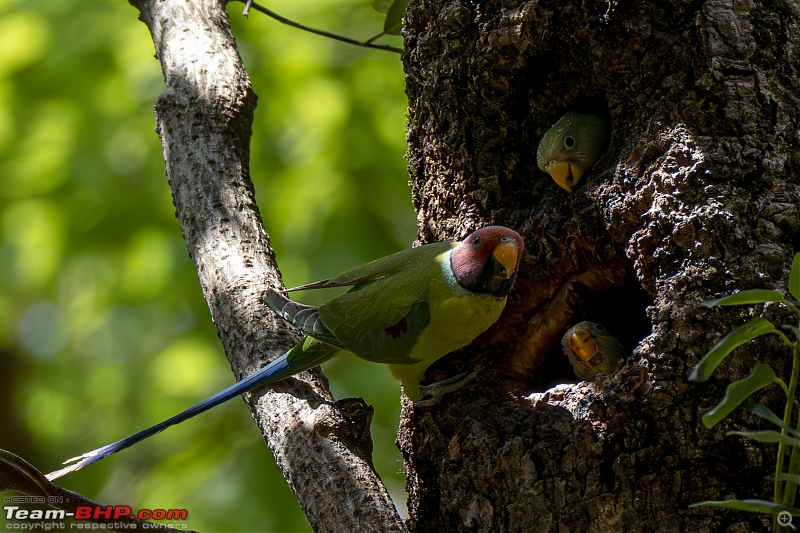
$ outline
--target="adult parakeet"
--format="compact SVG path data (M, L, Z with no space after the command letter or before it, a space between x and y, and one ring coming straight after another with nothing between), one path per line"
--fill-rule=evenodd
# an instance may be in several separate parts
M548 173L558 185L569 192L579 183L582 177L607 149L610 135L610 123L607 117L592 114L568 112L543 135L537 150L537 164L544 172Z
M619 341L615 338L600 324L584 321L570 328L562 338L562 347L577 377L582 380L589 381L593 380L598 373L609 374L620 368L627 357L628 353Z
M370 361L388 364L409 398L416 401L423 397L422 379L428 366L441 357L468 344L498 319L514 282L524 246L521 236L506 227L490 226L476 231L461 242L441 242L401 251L330 279L282 291L267 290L261 297L271 308L303 331L308 336L288 352L239 382L173 417L124 439L67 461L74 464L47 475L51 480L84 467L252 389L284 379L294 374L316 366L340 353L349 352ZM350 291L318 307L308 306L291 301L283 293L301 289L353 286Z

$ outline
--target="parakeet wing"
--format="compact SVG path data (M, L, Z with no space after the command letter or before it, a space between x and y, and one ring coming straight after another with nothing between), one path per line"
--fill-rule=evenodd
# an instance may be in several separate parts
M440 253L455 247L459 243L449 242L438 242L397 252L388 256L375 260L364 265L350 270L335 277L283 290L282 292L291 292L310 289L343 287L348 286L355 286L380 279L401 271L413 270L413 266L422 259L430 256L434 257Z
M411 353L419 337L431 322L429 299L432 285L439 287L447 282L456 283L454 279L444 280L450 268L447 252L458 244L445 242L431 244L398 253L346 273L329 281L339 284L355 285L351 291L319 307L319 314L323 322L343 345L360 357L374 362L398 364L409 364L417 361Z

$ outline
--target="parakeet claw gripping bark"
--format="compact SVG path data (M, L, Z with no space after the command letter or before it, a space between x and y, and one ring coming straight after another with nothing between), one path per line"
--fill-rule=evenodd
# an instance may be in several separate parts
M420 385L419 387L422 394L422 398L414 402L414 406L425 407L435 405L440 402L444 395L459 389L474 379L479 374L479 369L472 372L467 372L427 385Z
M126 438L69 460L70 465L47 476L51 480L84 467L257 387L275 382L318 365L343 351L349 351L364 359L388 365L410 399L419 400L423 395L420 383L428 366L441 357L468 344L498 319L516 277L524 245L522 238L515 231L499 226L489 226L476 231L461 242L441 242L401 251L330 279L282 291L267 289L261 299L280 316L299 328L307 336L301 343L254 373L215 395L166 420ZM318 307L293 302L284 293L305 289L350 286L350 291Z
M579 183L582 177L605 151L607 148L610 135L610 122L605 116L585 113L568 112L543 135L537 150L537 165L545 172L561 187L569 192Z

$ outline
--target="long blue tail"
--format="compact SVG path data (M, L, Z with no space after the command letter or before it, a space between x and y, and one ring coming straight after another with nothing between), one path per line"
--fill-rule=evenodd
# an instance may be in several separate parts
M259 386L279 381L320 364L340 351L323 343L307 339L289 351L250 375L203 401L161 422L114 443L102 447L65 461L69 466L45 475L50 481L75 471L131 446L160 432L169 427L180 423Z

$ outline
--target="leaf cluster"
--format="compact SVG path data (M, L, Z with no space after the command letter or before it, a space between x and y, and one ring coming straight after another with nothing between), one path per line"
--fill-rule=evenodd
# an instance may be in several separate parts
M794 413L794 403L800 369L800 309L778 290L753 289L740 292L704 303L705 307L717 307L762 304L773 302L786 306L794 316L794 324L782 324L779 329L770 321L762 317L757 317L734 329L721 339L690 371L688 379L693 382L704 382L708 380L722 361L737 348L763 335L774 334L779 336L785 345L789 347L793 356L792 368L788 383L779 377L768 363L755 364L749 376L729 384L723 397L718 404L704 414L701 420L709 430L726 418L738 407L744 408L774 425L776 430L732 431L726 433L760 442L778 444L778 450L775 472L773 500L743 499L706 501L697 503L692 506L709 506L776 515L775 528L789 524L787 513L793 516L800 516L800 509L794 506L800 479L800 413ZM784 392L786 399L782 418L762 404L746 403L747 399L760 390L772 384L779 385ZM794 256L788 284L789 292L796 302L800 299L800 252ZM784 469L785 456L790 456L788 469Z

